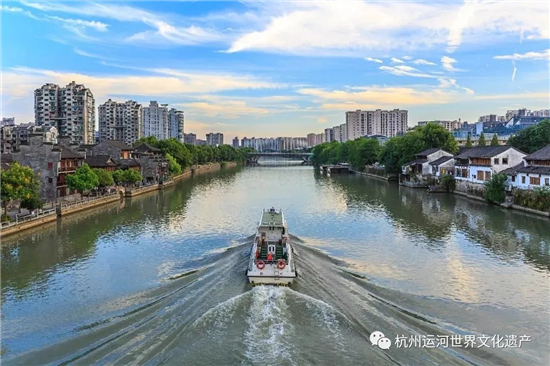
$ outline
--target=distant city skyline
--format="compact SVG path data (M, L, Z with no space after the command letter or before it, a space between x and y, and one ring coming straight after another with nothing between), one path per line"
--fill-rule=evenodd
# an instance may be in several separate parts
M533 110L548 109L550 93L548 3L536 1L483 3L471 2L426 3L422 2L276 2L272 3L238 2L106 2L4 2L1 6L3 27L2 60L2 117L15 117L19 123L34 122L33 91L47 83L64 86L74 81L87 87L95 97L95 127L97 131L97 106L110 99L121 104L131 99L146 107L152 99L185 112L185 130L203 136L214 130L228 136L306 136L345 123L345 113L353 110L408 109L408 128L427 120L458 120L474 122L482 115L502 115L508 110L526 107Z

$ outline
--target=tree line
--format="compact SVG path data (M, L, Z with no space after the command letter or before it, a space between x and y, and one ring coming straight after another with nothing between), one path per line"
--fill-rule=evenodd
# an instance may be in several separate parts
M377 139L360 138L342 143L336 142L324 143L313 148L313 163L320 164L348 163L361 172L366 164L371 165L377 162L382 165L387 173L398 174L401 170L401 166L415 159L415 155L429 148L441 148L454 154L458 151L458 144L450 132L440 125L430 123L425 126L416 127L402 136L397 136L390 139L382 146Z
M175 138L160 140L153 136L143 137L133 144L136 146L142 143L146 143L151 146L158 148L166 156L169 161L169 169L171 173L177 174L189 166L214 162L234 161L235 162L245 162L249 153L255 150L251 148L236 149L229 145L212 146L202 145L198 146L186 143L182 143Z

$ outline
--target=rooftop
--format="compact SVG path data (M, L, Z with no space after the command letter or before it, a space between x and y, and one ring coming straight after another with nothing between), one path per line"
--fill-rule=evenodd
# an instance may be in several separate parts
M450 160L454 159L454 157L452 156L444 156L436 160L429 163L431 165L437 166Z
M88 164L91 167L106 167L117 166L117 164L113 161L109 155L93 155L95 156L90 156L86 157L84 163Z
M146 143L141 143L141 144L135 147L134 149L135 151L143 153L152 151L153 152L160 152L161 150Z
M61 159L84 159L84 156L72 150L65 146L61 145L58 145L54 146L53 150L61 151Z
M440 148L430 148L416 154L416 156L427 156L432 154L440 150L443 150Z
M537 161L550 160L550 144L541 149L536 151L533 153L524 157L525 160L532 160Z
M103 142L110 144L112 146L117 148L121 150L133 150L135 149L121 141L115 140L107 140Z
M480 147L462 148L459 153L454 157L458 159L479 158L490 158L502 153L510 149L514 149L513 147L505 145L500 146L488 146Z
M283 224L283 215L281 211L279 210L270 211L272 210L267 210L263 212L262 217L260 224L263 226L269 225L272 226L282 226Z
M423 164L427 162L429 160L425 159L417 159L415 160L407 163L403 166L409 166L419 164Z

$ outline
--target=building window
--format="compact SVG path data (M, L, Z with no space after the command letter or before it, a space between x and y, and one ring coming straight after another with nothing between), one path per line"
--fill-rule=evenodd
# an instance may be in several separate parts
M512 175L511 181L514 182L515 182L515 178L517 177L513 176Z
M476 175L472 175L472 178L475 179L476 179Z
M51 170L53 169L53 162L48 162L48 169Z
M52 178L48 178L48 183L53 183L53 179Z
M545 178L545 184L546 186L550 186L550 178Z
M530 185L540 185L540 177L530 177Z
M525 184L526 178L525 176L522 176L522 184Z
M502 164L505 165L509 164L508 163L508 158L503 158L502 160Z
M485 181L486 181L490 180L491 176L491 172L485 172Z
M494 158L494 163L495 165L499 165L499 158Z

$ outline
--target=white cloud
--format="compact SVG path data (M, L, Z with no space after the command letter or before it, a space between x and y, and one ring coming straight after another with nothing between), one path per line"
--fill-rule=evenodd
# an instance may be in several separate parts
M97 31L103 32L107 30L109 25L98 21L90 21L79 19L67 19L55 16L47 16L47 18L56 21L60 22L70 27L85 28L91 28Z
M183 45L188 45L225 40L227 36L222 33L192 25L188 26L177 26L168 22L169 15L160 15L138 8L122 4L110 3L101 3L87 2L76 5L73 3L53 3L51 2L37 3L22 1L22 4L32 8L47 12L60 12L81 15L91 17L99 17L124 22L133 22L142 23L154 29L152 30L144 31L125 38L126 42L153 43L165 42Z
M371 62L379 63L383 63L383 61L379 59L368 57L364 58L364 59Z
M268 52L315 55L355 55L369 49L384 54L391 50L435 49L445 46L450 53L462 44L467 43L478 47L502 40L515 40L523 32L526 38L548 39L550 35L547 25L548 3L543 1L529 2L529 7L521 2L504 1L496 2L469 0L461 4L454 2L441 3L348 1L344 2L328 1L321 2L261 3L252 5L270 14L265 24L247 32L232 42L229 52L252 50Z
M547 50L539 52L529 52L522 54L515 53L511 55L507 55L495 56L494 59L507 60L517 60L515 61L524 60L550 60L550 49L547 49Z
M409 66L403 65L398 65L396 66L381 66L379 69L390 73L395 75L402 76L407 76L425 78L436 78L437 76L432 75L424 73L415 68Z
M452 65L458 61L454 59L447 56L443 56L441 59L442 66L445 70L450 71L459 71L461 70L456 68Z
M317 119L317 123L322 124L328 123L327 122L327 118L323 117L318 117Z
M417 59L413 61L414 64L421 65L436 65L435 63L428 61L424 59Z
M462 87L457 84L456 79L438 78L439 83L440 81L439 88L445 89L450 88L455 88L463 90L468 94L471 95L475 94L474 90L473 90L469 88Z
M4 5L0 5L0 9L1 11L12 12L23 12L23 9L21 8L8 6Z
M513 82L515 81L515 77L516 75L517 69L515 65L515 61L513 59L512 61L513 67L513 71L511 79L512 79L512 83Z
M405 55L407 56L402 56L402 59L406 60L410 60L413 58L411 56Z
M405 62L397 58L392 57L390 60L391 62L396 63L403 63Z
M465 1L454 18L452 25L450 28L447 42L447 46L446 51L450 53L454 52L462 42L462 35L465 29L467 29L470 21L475 15L475 13L478 7L478 0L469 1Z

